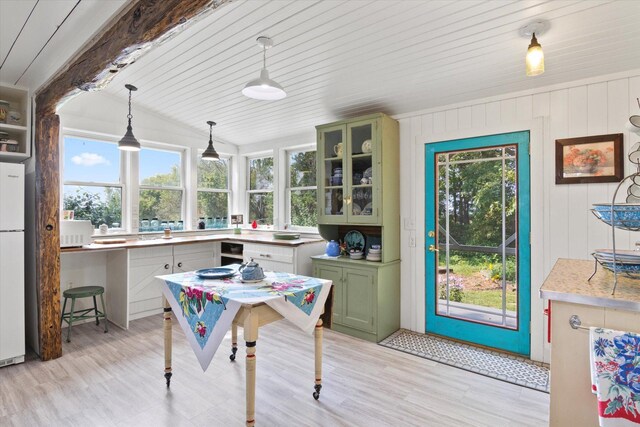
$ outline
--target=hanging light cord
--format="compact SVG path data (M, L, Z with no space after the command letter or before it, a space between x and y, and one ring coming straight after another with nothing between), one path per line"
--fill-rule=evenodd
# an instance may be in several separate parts
M128 107L129 111L127 117L129 126L131 126L131 121L132 117L131 110L131 103L132 91L130 88L129 93L129 98Z
M266 69L266 53L267 47L265 46L263 46L263 68Z
M208 142L212 143L212 126L214 125L210 124L210 141Z

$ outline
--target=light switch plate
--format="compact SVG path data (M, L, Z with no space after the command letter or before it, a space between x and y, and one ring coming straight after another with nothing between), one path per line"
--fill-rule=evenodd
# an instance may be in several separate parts
M416 247L416 241L415 232L411 231L409 234L409 247Z

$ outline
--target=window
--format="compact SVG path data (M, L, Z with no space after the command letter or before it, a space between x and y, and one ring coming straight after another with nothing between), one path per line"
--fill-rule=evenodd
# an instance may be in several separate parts
M229 159L225 158L221 158L218 160L203 160L199 157L197 172L197 217L203 217L220 218L224 220L228 218L230 198L229 181L230 172L229 165Z
M292 151L287 153L288 164L287 197L288 202L287 211L289 222L292 227L317 227L317 221L316 162L316 151Z
M123 228L123 209L122 205L124 186L121 179L121 154L115 143L93 140L70 136L65 136L63 140L63 185L63 210L73 210L75 219L90 220L95 228L104 223L110 228Z
M249 206L249 216L248 221L251 222L255 220L258 224L265 225L269 225L273 224L273 211L274 203L273 194L274 166L273 157L265 157L263 158L257 158L249 159L249 188L248 192Z
M150 220L157 219L162 222L183 220L183 197L184 191L182 173L182 152L147 148L142 148L139 154L139 175L140 179L139 194L139 218L143 220Z

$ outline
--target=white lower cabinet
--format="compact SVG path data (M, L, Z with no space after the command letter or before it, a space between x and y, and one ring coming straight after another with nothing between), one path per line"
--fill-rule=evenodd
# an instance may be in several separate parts
M128 257L129 270L128 274L129 308L128 319L133 320L162 312L162 288L163 282L155 277L156 276L195 270L217 266L219 262L218 250L219 244L213 243L198 243L181 245L150 248L130 249Z
M311 256L323 254L326 243L323 241L296 246L275 245L259 243L245 243L243 250L244 262L248 261L252 259L260 265L264 270L291 273L299 275L311 276L312 272Z

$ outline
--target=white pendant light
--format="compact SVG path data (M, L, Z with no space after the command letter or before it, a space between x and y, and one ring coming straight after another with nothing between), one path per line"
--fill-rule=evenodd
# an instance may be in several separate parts
M263 67L260 73L260 77L247 83L242 91L244 95L250 98L261 100L278 100L286 97L286 93L280 84L269 78L268 71L266 67L266 49L273 47L273 42L269 37L261 36L257 38L257 42L263 49Z
M548 30L549 26L549 22L545 21L536 21L525 26L520 29L520 34L525 37L531 37L531 41L528 48L525 60L526 70L526 76L537 76L545 72L544 55L543 50L535 35L539 36Z
M203 153L201 158L204 160L216 160L220 159L218 154L213 146L212 135L212 127L216 125L216 123L212 121L207 121L208 126L209 124L210 130L210 136L207 148L206 149Z
M125 88L129 90L128 114L127 116L128 120L128 124L126 132L122 139L118 143L118 149L125 151L140 151L140 144L137 140L133 134L132 129L131 120L132 122L131 105L131 95L132 91L137 91L136 87L130 84L126 84Z

